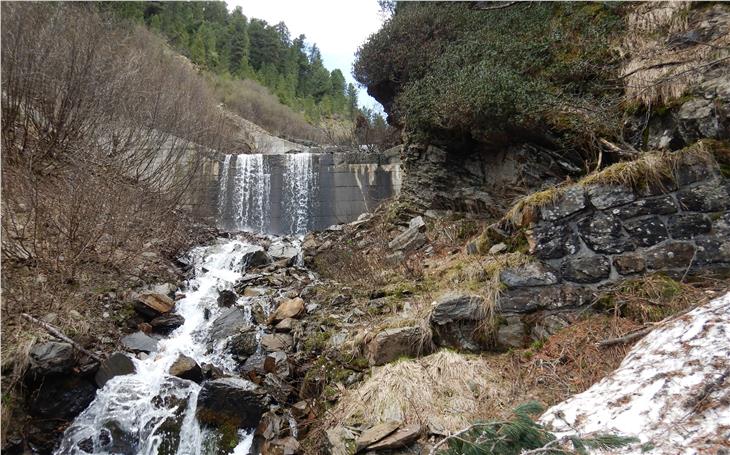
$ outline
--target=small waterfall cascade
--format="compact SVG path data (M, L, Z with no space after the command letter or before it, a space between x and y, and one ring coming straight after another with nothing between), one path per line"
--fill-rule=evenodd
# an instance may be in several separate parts
M170 376L167 371L180 354L194 358L199 364L210 363L230 373L235 367L235 361L224 352L224 343L212 343L209 334L213 322L222 310L216 303L219 290L230 289L241 275L241 262L251 245L235 240L222 240L212 245L193 249L190 255L195 272L184 288L185 297L177 302L175 311L186 319L184 324L158 343L158 350L144 359L134 359L136 373L112 378L98 391L96 399L75 420L66 430L56 455L113 454L137 454L200 455L216 453L217 437L215 433L200 426L195 415L200 384ZM240 430L239 446L232 453L241 454L248 453L253 440L253 432ZM240 297L237 305L244 308L251 324L248 297Z
M226 155L220 166L218 198L218 220L221 228L231 230L242 230L261 233L304 234L312 227L313 214L317 207L317 173L314 163L314 155L310 153L293 153L282 155L244 154L236 155Z

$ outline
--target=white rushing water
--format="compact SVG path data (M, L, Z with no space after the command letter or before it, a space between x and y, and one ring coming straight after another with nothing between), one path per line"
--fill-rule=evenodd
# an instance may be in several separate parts
M237 155L226 155L221 165L219 177L218 208L219 224L223 229L240 230L263 233L278 232L285 234L304 234L311 226L316 203L318 189L313 154L309 153L294 153L283 155L245 154ZM283 166L279 173L281 187L272 188L272 173L275 166ZM273 227L272 216L277 216L276 223Z
M210 363L229 372L234 366L233 360L222 352L222 346L209 349L209 331L214 320L221 311L216 301L220 290L232 288L236 279L241 276L241 259L250 246L238 240L224 240L210 246L196 248L190 253L195 272L183 290L186 296L177 302L175 312L186 318L184 324L159 342L157 351L144 360L135 359L136 374L113 377L98 393L95 400L73 423L65 432L57 455L78 454L154 454L199 455L216 453L215 435L200 427L195 417L196 401L201 386L193 382L170 376L167 371L180 354L194 358L199 364ZM234 453L241 454L248 453L253 438L252 434L241 433L242 438ZM245 304L247 298L241 297L238 303ZM206 310L211 314L207 320L204 315Z

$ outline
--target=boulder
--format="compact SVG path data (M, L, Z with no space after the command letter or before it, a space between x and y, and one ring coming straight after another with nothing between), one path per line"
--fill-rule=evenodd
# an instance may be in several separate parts
M300 318L305 312L304 300L298 297L293 299L288 299L281 302L269 319L269 323L277 323L287 318Z
M217 299L217 304L221 307L227 308L235 305L238 297L234 291L230 290L223 290L219 291L219 295Z
M368 358L370 365L382 365L404 356L410 357L414 357L420 354L421 344L424 337L423 330L417 326L407 327L393 328L380 331L367 345Z
M299 253L299 249L294 245L288 242L280 241L276 241L271 244L268 250L268 254L275 260L280 260L284 259L290 261L297 257Z
M90 381L77 375L65 375L53 375L45 377L39 389L30 395L29 410L33 415L49 419L72 419L82 412L95 398L97 387Z
M114 377L122 375L132 374L136 371L134 363L125 353L115 352L107 359L102 362L94 378L95 382L101 389L108 381Z
M400 422L396 421L388 421L376 425L368 429L364 430L356 440L356 452L359 452L365 449L395 432L400 426Z
M255 329L243 331L235 335L228 341L227 348L232 355L240 360L248 357L256 352L258 345L257 335Z
M391 450L407 447L416 441L421 436L421 427L417 424L412 424L404 426L377 442L368 446L367 449L372 451Z
M293 339L291 335L282 333L276 333L272 334L267 334L261 337L261 345L263 349L269 352L284 351L290 350L293 344Z
M169 313L157 317L151 320L149 324L151 325L153 331L163 334L168 334L184 324L185 320L183 316L175 313Z
M52 374L58 374L69 373L75 364L75 358L73 346L69 343L53 341L42 343L36 343L29 352L29 372L34 375L41 376Z
M213 322L209 331L209 338L214 341L219 341L235 334L248 325L248 322L242 309L233 307L223 310L222 312Z
M562 275L565 280L580 283L596 283L609 277L611 269L611 260L606 256L597 255L577 258L569 258L563 261L562 266Z
M183 379L189 380L200 384L204 379L202 370L195 360L190 357L180 354L170 367L168 371L170 375Z
M243 256L240 263L243 270L245 270L270 264L272 261L271 257L266 253L262 246L253 245L246 247L246 251Z
M510 288L533 286L540 286L556 284L560 281L559 273L544 263L538 262L532 262L522 266L503 270L500 274L500 281L505 285Z
M122 346L131 351L149 353L157 350L157 340L140 331L126 336L121 339Z
M140 294L134 302L134 309L143 316L150 318L154 318L163 314L169 313L175 307L175 301L166 295L152 292L146 292Z
M262 388L249 381L240 378L228 377L204 382L198 395L196 415L199 421L204 424L216 427L228 426L232 425L236 428L255 428L258 424L262 415L267 409L270 403L270 399Z

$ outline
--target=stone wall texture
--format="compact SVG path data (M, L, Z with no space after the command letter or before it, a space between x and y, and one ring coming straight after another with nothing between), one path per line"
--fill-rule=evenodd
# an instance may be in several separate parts
M526 266L502 271L500 278L504 288L499 300L499 308L507 324L501 328L503 344L519 344L519 340L537 339L570 322L561 315L591 304L602 289L623 279L650 273L662 273L676 279L698 274L714 273L725 276L730 268L730 182L715 164L699 163L695 161L678 165L675 179L659 185L649 185L639 190L611 184L574 185L565 190L557 202L537 209L536 219L525 232L531 253L537 261Z

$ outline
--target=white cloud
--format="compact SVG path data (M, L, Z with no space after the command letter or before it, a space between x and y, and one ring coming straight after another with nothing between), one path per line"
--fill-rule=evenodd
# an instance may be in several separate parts
M330 70L340 68L348 81L355 83L351 74L354 55L358 47L366 40L369 35L376 32L382 24L383 18L376 0L226 0L230 10L239 5L247 17L263 19L272 25L282 21L287 25L292 38L302 34L306 35L308 43L316 43L321 51L325 65ZM359 92L360 105L371 106L375 101L367 95L365 89L361 88Z

